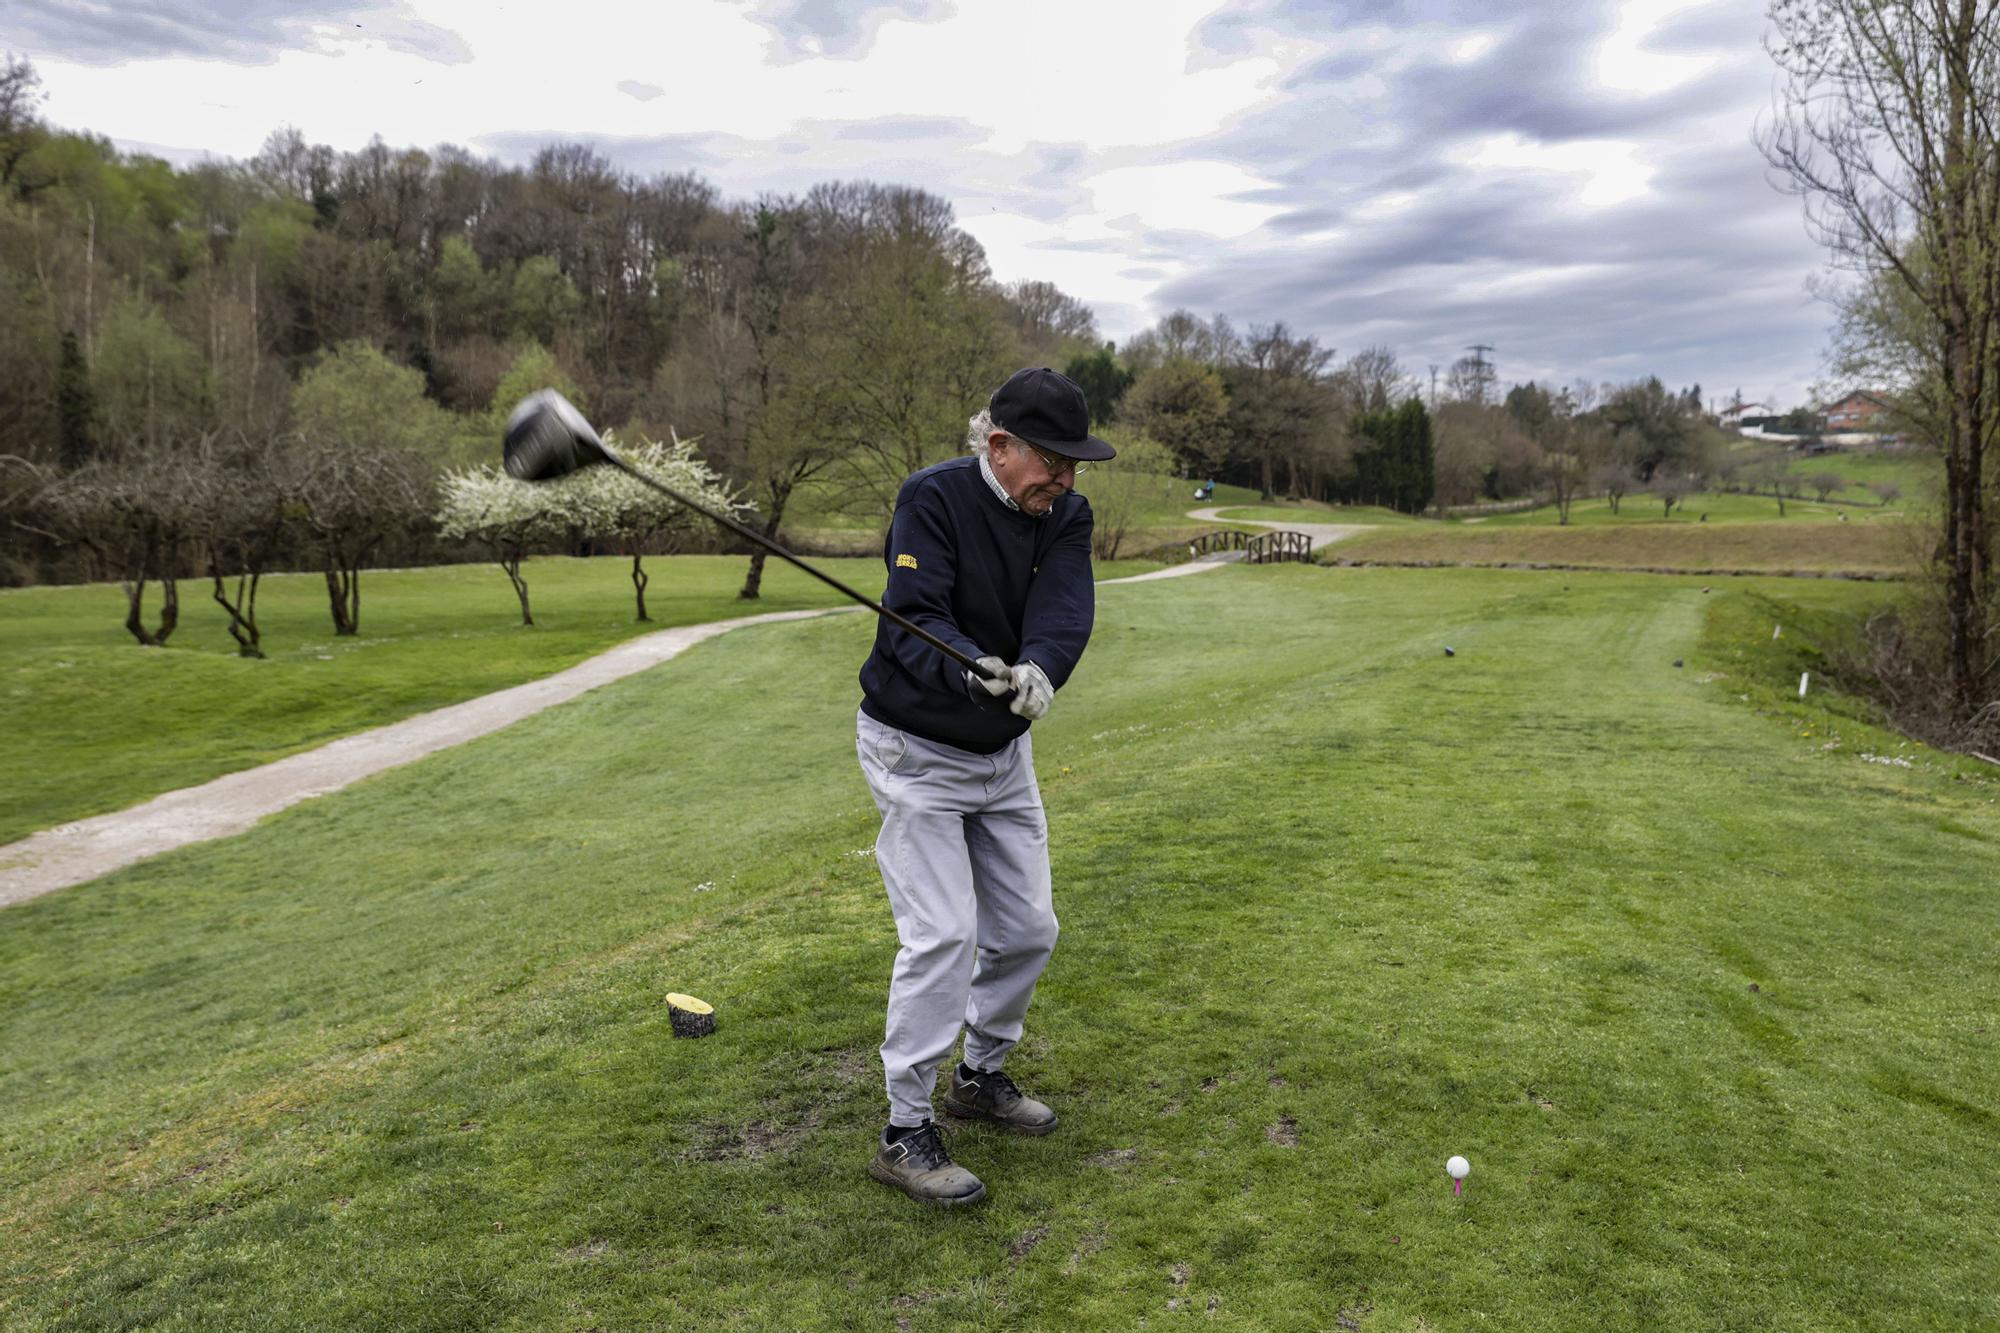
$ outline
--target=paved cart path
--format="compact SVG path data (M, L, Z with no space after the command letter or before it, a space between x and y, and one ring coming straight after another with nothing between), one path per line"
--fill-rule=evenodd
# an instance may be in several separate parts
M0 908L85 882L159 854L197 842L237 834L287 807L500 729L590 690L669 660L695 644L734 628L860 610L844 607L756 615L663 630L630 640L556 674L336 740L309 751L165 794L131 808L60 825L0 848ZM1102 583L1120 584L1200 573L1241 558L1241 551Z

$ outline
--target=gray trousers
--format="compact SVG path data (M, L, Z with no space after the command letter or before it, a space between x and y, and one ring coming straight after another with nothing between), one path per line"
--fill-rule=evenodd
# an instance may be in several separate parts
M860 766L884 820L874 849L896 922L900 945L892 975L882 1057L893 1125L914 1126L930 1119L937 1066L965 1033L964 1060L975 1068L996 1069L1019 1040L1034 986L1053 949L1059 927L1053 909L1045 816L1033 769L1032 742L1026 733L995 755L979 755L924 740L863 715L856 722Z

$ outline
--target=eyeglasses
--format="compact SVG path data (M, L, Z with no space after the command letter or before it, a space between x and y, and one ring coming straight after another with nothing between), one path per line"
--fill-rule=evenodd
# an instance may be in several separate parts
M1073 470L1073 474L1081 474L1089 470L1089 462L1052 456L1033 446L1021 441L1024 447L1041 459L1051 475L1058 475L1066 469Z

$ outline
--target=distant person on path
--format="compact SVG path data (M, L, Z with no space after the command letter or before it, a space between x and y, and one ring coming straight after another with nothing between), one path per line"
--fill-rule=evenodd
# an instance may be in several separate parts
M1044 813L1033 768L1030 723L1043 717L1085 650L1094 619L1090 506L1073 488L1078 472L1115 451L1090 433L1086 395L1065 375L1045 368L1022 370L1007 380L968 425L969 455L923 469L903 482L883 554L888 568L882 603L996 673L984 680L884 618L859 676L864 695L856 725L860 766L884 820L874 849L899 934L882 1053L890 1116L869 1173L919 1201L961 1205L984 1198L985 1184L953 1160L931 1114L937 1066L964 1037L963 1059L950 1072L944 1110L1030 1135L1053 1131L1057 1113L1022 1092L1001 1066L1020 1039L1032 992L1057 939Z

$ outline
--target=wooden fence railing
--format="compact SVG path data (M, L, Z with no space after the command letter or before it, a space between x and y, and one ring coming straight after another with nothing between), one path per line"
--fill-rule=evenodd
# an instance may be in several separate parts
M1291 531L1271 531L1263 533L1250 533L1238 530L1215 530L1141 553L1138 558L1164 561L1170 563L1192 560L1220 551L1244 550L1246 563L1260 564L1294 560L1308 563L1311 558L1310 538L1304 533Z
M1274 563L1289 561L1310 562L1312 553L1310 538L1304 532L1276 530L1252 538L1244 545L1246 562L1255 564Z

